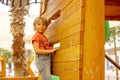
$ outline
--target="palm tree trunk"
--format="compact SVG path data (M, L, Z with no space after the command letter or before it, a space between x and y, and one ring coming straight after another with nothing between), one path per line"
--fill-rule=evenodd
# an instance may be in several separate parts
M25 51L24 44L25 42L23 41L24 33L25 22L24 21L24 17L27 13L27 9L25 8L26 4L26 0L10 0L13 2L11 2L12 4L11 11L12 15L11 13L12 18L11 21L12 19L11 26L11 30L13 37L13 42L12 47L13 51L13 55L14 71L14 76L17 77L22 77L27 75L26 66L26 60L24 56Z

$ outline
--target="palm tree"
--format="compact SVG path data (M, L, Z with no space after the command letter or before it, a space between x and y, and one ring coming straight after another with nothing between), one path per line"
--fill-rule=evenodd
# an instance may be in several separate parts
M26 66L26 60L24 56L25 50L24 43L25 45L24 39L23 41L24 33L24 28L25 26L24 17L27 13L27 9L26 4L28 3L27 1L29 0L11 0L12 5L11 8L10 13L11 11L11 19L12 17L11 22L11 30L13 37L13 42L12 47L13 51L13 55L14 71L14 76L17 77L19 76L20 77L26 76L27 75Z
M116 42L118 40L119 42L118 38L120 35L120 26L117 26L110 29L110 39L108 40L109 44L114 44L114 51L115 57L115 61L118 65L119 61L118 63L117 51ZM116 67L116 80L120 80L117 78L119 77L118 70Z

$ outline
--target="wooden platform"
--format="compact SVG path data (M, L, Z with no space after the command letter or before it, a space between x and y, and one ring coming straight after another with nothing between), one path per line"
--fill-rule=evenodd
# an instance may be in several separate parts
M1 77L0 80L38 80L38 77Z

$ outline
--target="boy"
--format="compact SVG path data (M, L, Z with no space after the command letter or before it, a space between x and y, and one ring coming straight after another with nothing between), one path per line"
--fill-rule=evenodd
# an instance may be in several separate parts
M54 53L57 49L52 48L49 43L46 37L45 37L43 33L44 33L48 26L48 24L47 20L43 17L37 17L34 22L33 24L34 26L34 30L36 30L36 33L33 35L32 40L33 47L36 54L36 61L35 59L36 65L37 67L39 72L40 72L42 76L42 80L51 80L51 71L50 73L51 69L50 71L51 67L51 53Z

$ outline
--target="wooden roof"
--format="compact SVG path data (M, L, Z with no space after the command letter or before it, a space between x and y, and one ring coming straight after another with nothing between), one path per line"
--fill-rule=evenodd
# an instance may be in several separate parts
M105 19L108 20L120 20L120 0L105 0Z

